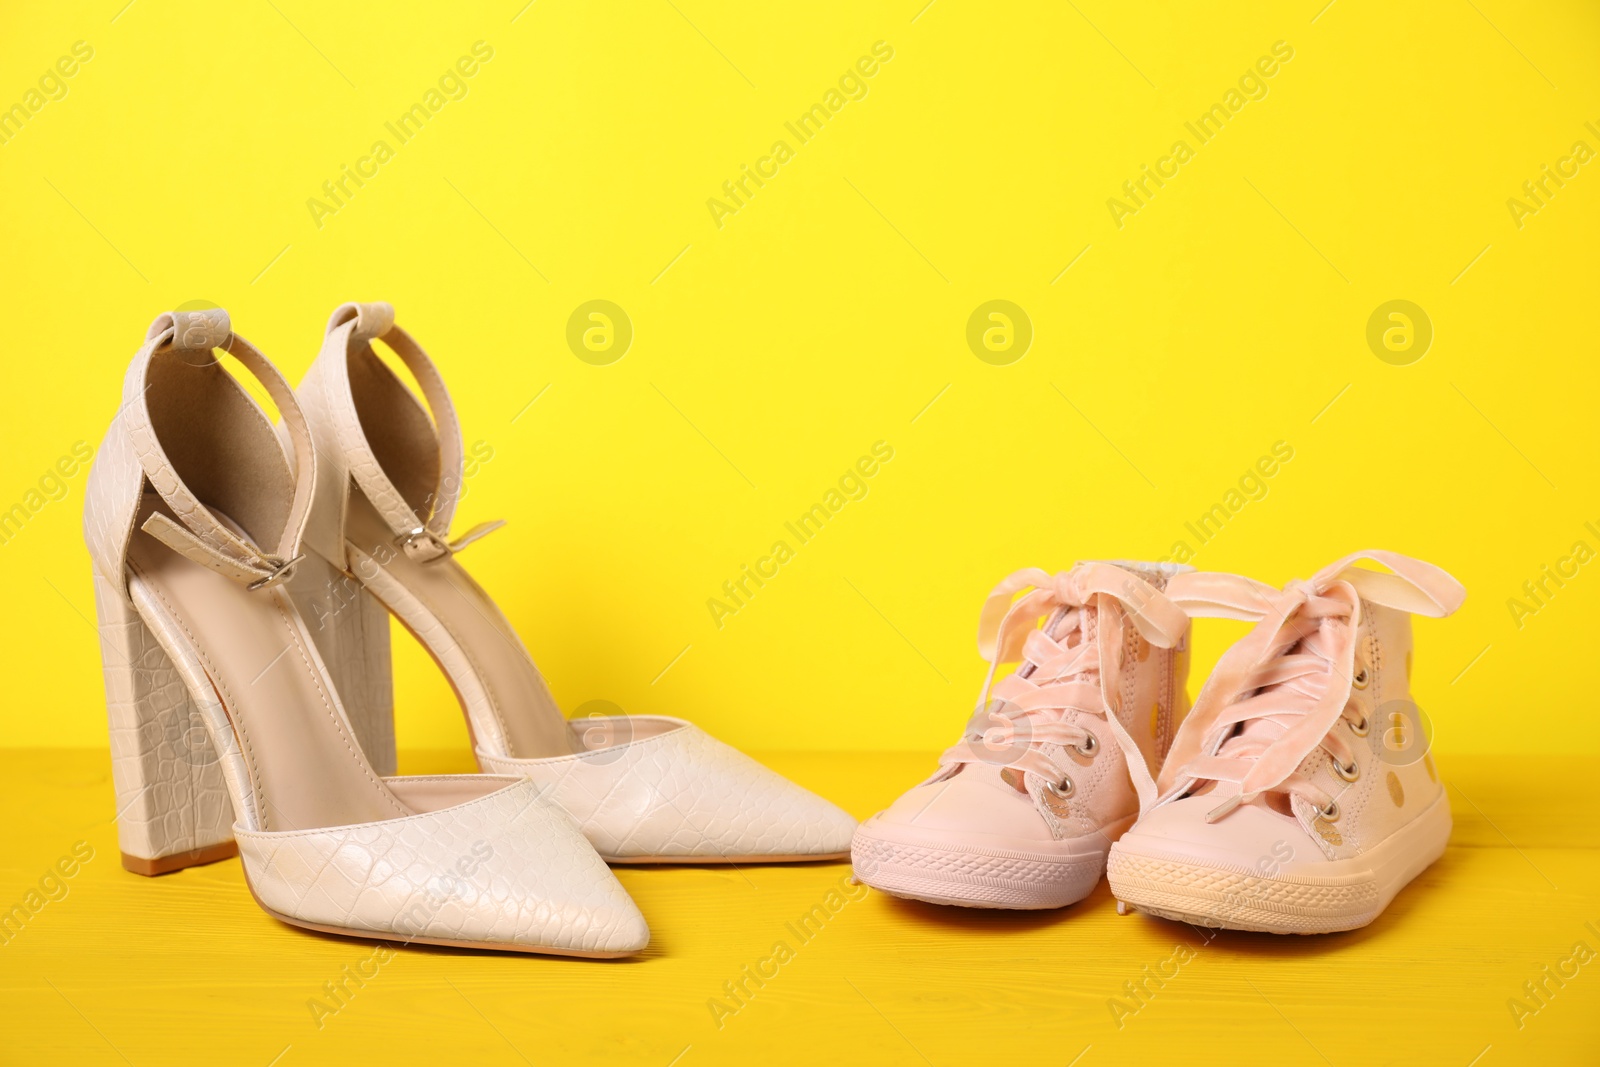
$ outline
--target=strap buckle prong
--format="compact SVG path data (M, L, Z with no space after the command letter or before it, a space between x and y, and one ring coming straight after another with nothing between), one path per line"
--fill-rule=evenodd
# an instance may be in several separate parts
M295 566L305 558L303 553L286 561L271 559L274 569L270 574L247 585L247 590L256 591L278 585L292 576Z
M397 543L408 556L420 562L429 562L449 556L454 550L447 540L425 527L420 526L398 538Z

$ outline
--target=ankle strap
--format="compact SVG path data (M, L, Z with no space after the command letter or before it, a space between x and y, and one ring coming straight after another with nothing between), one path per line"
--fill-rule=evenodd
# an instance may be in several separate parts
M196 312L168 312L157 317L146 334L146 343L135 356L125 379L123 417L127 436L144 477L179 519L157 512L148 517L141 528L188 558L211 567L254 589L276 584L288 576L297 561L314 491L315 457L309 428L287 381L259 350L233 331L226 311L214 309ZM149 369L154 355L169 348L194 363L214 360L213 349L221 349L239 361L263 386L279 412L294 453L294 491L284 526L273 549L268 552L235 532L208 509L185 484L165 452L152 423L147 398Z
M435 365L409 334L395 324L392 304L380 303L344 303L331 315L318 363L338 448L351 478L371 502L408 556L421 562L435 561L462 549L499 526L500 522L480 524L453 543L448 539L464 476L464 455L460 427L450 395ZM417 382L433 424L440 463L438 478L423 506L414 507L387 476L364 431L353 394L350 373L350 355L369 349L373 339L380 339L395 353Z

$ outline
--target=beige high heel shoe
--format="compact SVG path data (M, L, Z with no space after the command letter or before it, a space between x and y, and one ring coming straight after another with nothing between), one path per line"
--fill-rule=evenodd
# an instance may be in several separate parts
M246 881L262 908L285 922L322 931L406 941L585 956L624 956L645 946L649 933L641 914L567 815L539 798L533 784L515 777L457 776L382 779L350 733L341 700L284 584L302 562L301 537L312 503L317 468L310 433L287 382L253 346L232 332L224 311L165 314L156 319L127 373L122 400L89 478L83 525L95 569L123 863L138 874L156 874L241 853ZM294 455L292 470L267 415L224 369L212 349L228 352L261 382L279 412Z
M392 706L387 678L388 628L374 623L376 602L399 618L444 669L464 709L478 762L485 771L526 776L573 816L603 857L614 862L706 862L838 859L848 856L855 821L848 814L713 738L685 720L663 716L598 717L568 722L508 620L454 557L500 524L480 524L452 542L449 534L464 475L460 429L445 385L427 355L395 321L391 305L343 304L330 319L321 354L297 390L324 466L306 535L307 555L317 560L290 587L330 665L355 677L340 690L365 697L347 706L369 756L381 767L393 763ZM370 345L381 338L416 379L427 407L383 364Z

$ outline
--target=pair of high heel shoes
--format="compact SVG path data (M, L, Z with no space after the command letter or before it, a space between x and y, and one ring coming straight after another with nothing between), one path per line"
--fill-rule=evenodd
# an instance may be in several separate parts
M509 621L454 557L498 523L449 538L464 471L460 430L442 378L385 304L344 304L332 314L319 358L297 391L217 310L160 315L127 371L122 399L89 477L84 527L93 565L110 720L120 846L127 869L154 875L239 854L250 891L268 913L296 926L363 937L593 957L631 955L649 942L648 924L606 863L818 860L847 857L855 822L848 814L679 719L651 715L565 720ZM481 774L395 777L388 613L417 637L446 674L465 711ZM220 363L223 351L260 381L280 417L278 426ZM381 338L420 385L421 401L371 349Z

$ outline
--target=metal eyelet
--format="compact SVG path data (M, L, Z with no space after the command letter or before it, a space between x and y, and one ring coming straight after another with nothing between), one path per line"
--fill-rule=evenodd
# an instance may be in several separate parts
M1346 782L1353 782L1359 779L1361 772L1359 764L1353 760L1348 769L1335 758L1329 757L1337 776Z
M1370 723L1368 718L1364 713L1358 723L1347 720L1346 721L1351 731L1355 736L1364 737L1368 735Z
M1365 690L1369 684L1370 678L1368 669L1365 665L1361 665L1356 671L1352 679L1352 687L1358 690Z
M1047 792L1060 799L1071 797L1075 790L1074 784L1070 777L1064 775L1058 783L1048 783L1043 787Z
M1097 739L1093 733L1087 734L1083 743L1076 747L1076 751L1081 755L1088 757L1093 757L1098 750L1099 746Z
M1323 819L1329 822L1335 821L1339 818L1340 810L1336 801L1330 800L1327 806L1317 809L1318 815Z

